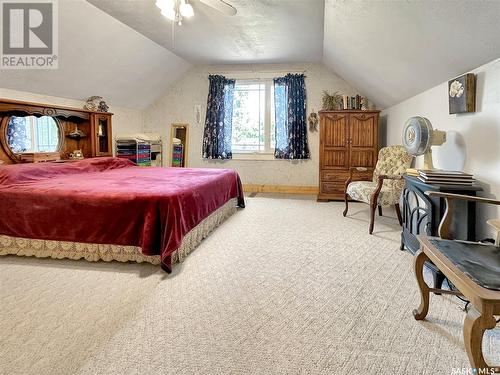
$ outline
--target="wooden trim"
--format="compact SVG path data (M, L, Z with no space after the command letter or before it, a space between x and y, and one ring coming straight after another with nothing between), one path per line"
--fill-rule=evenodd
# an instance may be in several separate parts
M283 185L247 184L243 184L243 190L248 193L281 193L290 194L313 195L317 195L319 191L318 186L293 186Z
M382 111L378 110L351 110L345 109L347 110L342 109L340 110L321 110L317 113L324 114L333 113L337 114L344 113L379 113Z
M86 113L91 113L106 114L113 115L113 113L109 112L92 111L81 108L65 106L56 105L41 103L23 101L8 99L0 98L0 103L3 103L13 105L17 105L29 107L41 107L45 108L72 111ZM54 116L54 114L45 114L49 116Z

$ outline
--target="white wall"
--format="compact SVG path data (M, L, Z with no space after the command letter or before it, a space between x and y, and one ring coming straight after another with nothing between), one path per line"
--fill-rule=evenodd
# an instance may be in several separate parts
M142 127L142 111L114 106L108 110L114 114L112 123L114 136L125 133L136 133L140 131ZM44 95L26 92L0 88L0 98L40 103L44 104L66 106L78 108L83 108L84 101Z
M387 145L401 144L402 130L404 123L409 117L417 115L427 117L436 129L445 130L447 134L447 140L445 144L434 148L433 154L436 168L460 170L474 174L484 189L479 196L500 198L500 58L471 71L477 74L476 93L476 112L470 114L448 115L448 104L447 81L437 86L387 109L382 112L382 121L386 123ZM480 214L478 218L478 228L485 228L486 218L500 218L500 209L490 206L480 207ZM423 157L418 157L417 166L421 165Z
M170 87L163 97L144 111L144 130L160 133L166 148L169 143L171 123L189 123L188 167L203 167L232 168L238 171L244 184L292 185L297 186L318 186L319 164L319 136L318 132L308 134L311 159L304 161L269 160L265 161L247 160L209 161L203 160L201 156L204 122L208 92L208 75L216 73L225 75L229 78L235 74L241 75L247 72L258 77L259 73L279 72L278 76L285 75L287 71L297 72L305 70L306 80L308 112L321 110L321 97L324 90L332 92L337 91L351 95L356 93L344 80L334 74L321 64L266 64L248 65L203 66L195 67ZM194 109L196 104L203 105L203 111L201 124L196 124Z
M0 86L8 89L25 91L60 97L78 99L97 95L104 96L110 105L136 109L144 109L160 96L168 85L187 71L191 65L173 53L155 43L131 28L84 0L59 0L58 5L58 69L18 69L0 70Z

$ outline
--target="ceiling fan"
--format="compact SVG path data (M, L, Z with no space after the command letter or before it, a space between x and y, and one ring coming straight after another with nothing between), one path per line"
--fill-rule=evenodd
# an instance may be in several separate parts
M161 9L161 14L170 20L176 22L180 27L183 18L190 18L194 16L194 10L191 4L186 0L156 0L156 6ZM227 2L223 0L197 0L202 3L228 16L234 16L237 12L236 8L231 5Z

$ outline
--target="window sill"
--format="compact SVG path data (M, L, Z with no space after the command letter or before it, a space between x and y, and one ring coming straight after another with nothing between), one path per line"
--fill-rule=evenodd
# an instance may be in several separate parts
M273 153L243 153L239 152L241 153L233 153L232 161L233 160L239 160L260 161L269 161L280 160L275 158Z

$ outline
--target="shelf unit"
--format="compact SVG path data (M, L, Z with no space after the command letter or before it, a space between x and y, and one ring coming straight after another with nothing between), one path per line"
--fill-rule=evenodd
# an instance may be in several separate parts
M135 138L131 138L129 139L117 139L115 152L117 157L130 160L140 166L162 166L162 152L161 141L154 141Z

